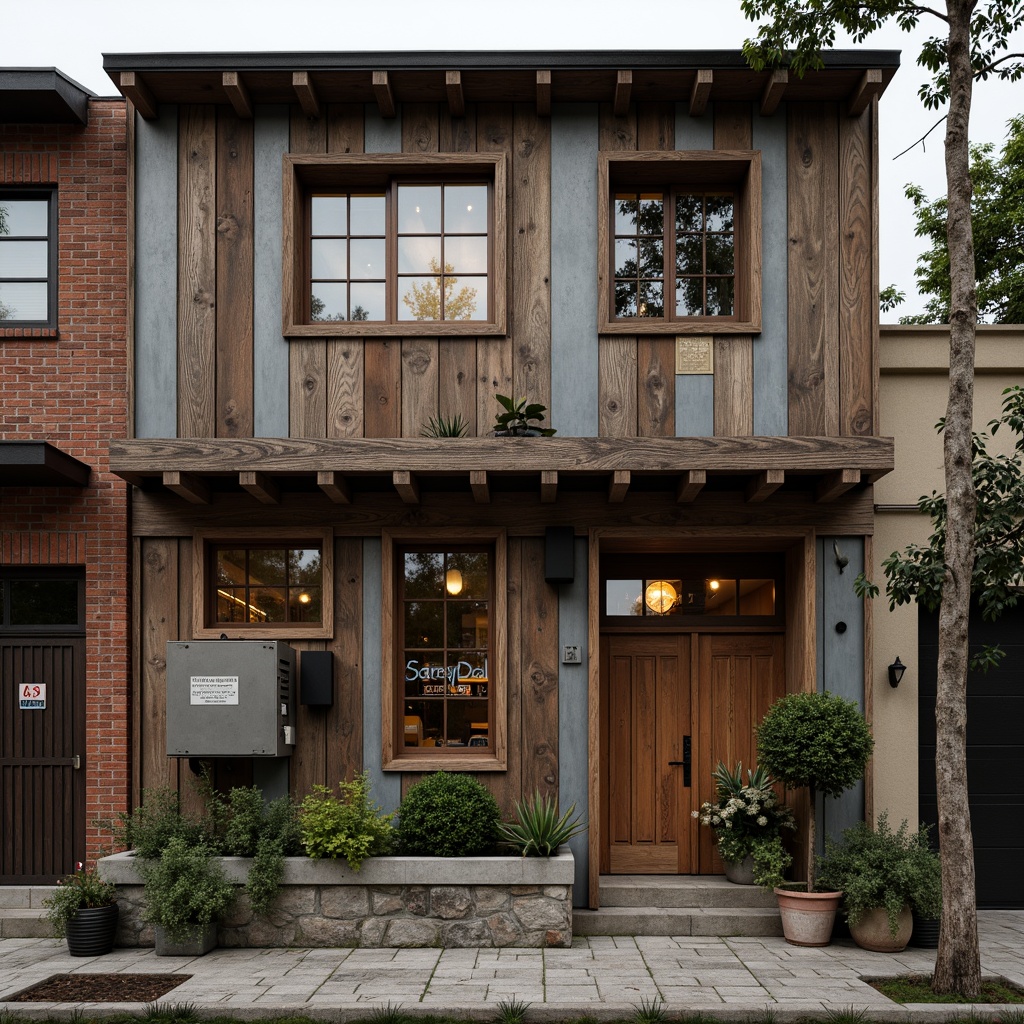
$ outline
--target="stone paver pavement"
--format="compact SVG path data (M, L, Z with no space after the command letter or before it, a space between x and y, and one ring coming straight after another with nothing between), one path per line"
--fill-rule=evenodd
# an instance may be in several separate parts
M935 952L910 948L894 955L867 952L844 940L818 950L789 946L782 938L608 937L577 937L571 949L220 949L200 958L157 958L152 949L121 949L101 958L71 958L63 942L50 939L0 939L0 1009L35 1017L71 1016L76 1009L95 1014L141 1010L140 1004L11 1003L8 997L54 974L70 972L186 973L192 977L164 997L163 1003L191 1003L205 1015L225 1014L252 1019L295 1013L339 1021L364 1016L389 1003L409 1013L449 1013L472 1019L492 1020L499 1002L516 999L530 1003L528 1021L554 1020L586 1015L599 1020L629 1017L640 1004L661 1001L669 1013L700 1011L721 1020L761 1019L767 1008L777 1021L853 1008L881 1021L937 1020L963 1013L967 1008L947 1005L896 1006L862 979L932 971ZM984 911L979 914L983 972L1024 986L1024 911ZM997 1015L997 1007L975 1006L978 1017Z

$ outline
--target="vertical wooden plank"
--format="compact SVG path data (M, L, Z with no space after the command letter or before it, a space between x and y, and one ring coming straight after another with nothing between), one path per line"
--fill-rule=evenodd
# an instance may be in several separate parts
M335 785L338 779L327 779L326 725L325 716L321 710L310 708L300 703L296 707L296 730L300 738L290 759L289 786L291 794L298 799L309 793L314 785ZM303 652L309 650L325 650L325 641L296 641L290 643L297 652L300 665Z
M131 688L130 715L131 735L137 751L144 751L143 717L141 712L144 689L142 609L143 603L142 575L143 563L143 546L140 538L133 537L131 543L131 594L129 619L131 632L130 644ZM136 756L130 759L130 777L131 789L129 798L132 808L140 806L142 793L142 756Z
M506 704L507 726L507 771L494 774L490 787L503 813L511 813L515 802L533 794L526 787L523 777L523 765L527 755L524 728L524 702L526 695L523 672L524 657L523 648L523 540L519 538L507 538L507 679Z
M464 116L460 117L452 117L445 109L440 112L439 138L439 151L444 152L475 152L477 147L476 116L476 108L474 104L467 104Z
M439 120L438 105L433 103L423 103L405 102L402 108L402 151L408 153L437 153L439 148Z
M327 368L327 436L333 438L363 436L364 388L364 344L361 338L328 339L326 348Z
M327 343L325 339L296 339L289 342L289 433L295 437L323 437L327 435ZM296 105L291 107L290 151L294 153L325 153L327 149L327 118L307 118Z
M476 436L487 436L494 428L496 416L500 409L495 398L496 394L513 395L513 360L511 343L506 339L490 338L480 338L477 343Z
M401 436L410 437L419 436L427 422L438 413L438 340L431 338L408 338L401 341L402 382L401 387Z
M179 139L178 202L179 251L177 292L178 298L178 434L182 437L214 437L216 418L215 380L216 360L216 194L216 108L208 105L187 105L182 107Z
M674 339L654 336L646 336L637 339L637 433L641 436L670 437L675 435Z
M839 247L837 211L838 179L837 110L835 104L823 103L791 104L788 110L788 193L790 250L788 263L789 345L789 430L791 435L834 435L838 433L838 257Z
M331 785L342 779L350 779L363 769L363 697L362 688L363 658L361 625L363 613L362 587L363 565L363 543L361 538L337 538L335 544L335 636L329 647L334 653L335 701L326 716L326 766L327 784Z
M194 583L197 577L194 562L193 541L191 537L177 538L177 558L179 587L178 602L178 617L179 627L177 635L171 639L183 640L189 638L194 620L194 601L203 599L201 592L197 595ZM199 789L200 778L191 771L188 759L171 759L170 776L176 778L180 802L184 811L199 816L204 812L205 803ZM162 749L166 749L163 735L161 741Z
M439 401L438 405L440 416L448 418L460 416L467 425L467 436L477 436L477 379L476 368L477 340L469 338L441 338L438 344Z
M524 689L523 706L523 730L524 758L522 786L524 794L532 794L535 790L545 795L558 796L558 684L557 657L558 619L557 596L544 579L544 538L523 539L522 663L521 668Z
M334 154L362 153L364 149L365 117L363 105L355 103L329 104L327 112L327 152Z
M401 423L402 407L401 400L402 384L401 343L396 339L366 339L364 346L364 436L381 438L401 436Z
M872 286L873 241L871 203L871 124L872 108L868 107L858 118L842 117L839 123L839 168L840 190L839 207L840 267L839 344L839 433L843 435L870 435L873 429L873 321L877 303Z
M218 437L247 437L253 434L253 196L254 150L253 121L241 119L224 106L217 109L216 210L216 393L217 405L216 428Z

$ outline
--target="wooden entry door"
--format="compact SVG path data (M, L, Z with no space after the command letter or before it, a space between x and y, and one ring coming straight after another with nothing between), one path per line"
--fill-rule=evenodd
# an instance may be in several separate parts
M84 860L85 771L76 769L76 755L84 758L85 719L84 712L84 638L3 637L0 641L0 699L3 703L0 733L0 792L2 799L0 854L0 884L51 884L74 868L75 860ZM45 708L20 710L19 695L25 685L41 683L46 685Z
M602 646L601 705L604 710L602 755L603 829L602 871L613 873L691 873L690 789L685 786L684 739L689 737L691 717L691 641L688 635L645 636L616 635L606 637Z

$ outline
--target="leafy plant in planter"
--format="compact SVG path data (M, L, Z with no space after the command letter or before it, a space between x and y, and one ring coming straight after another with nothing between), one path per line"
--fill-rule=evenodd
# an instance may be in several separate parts
M500 811L494 798L473 776L440 771L430 775L411 788L401 803L398 812L397 838L399 851L402 855L450 857L476 856L490 854L499 840Z
M763 767L747 771L747 781L744 785L742 764L738 764L734 773L720 761L712 776L716 782L716 802L703 802L699 810L692 812L702 825L710 827L715 833L720 856L726 864L740 864L748 856L753 859L754 883L770 888L781 884L792 859L782 842L780 833L782 829L796 829L792 811L780 801L774 788L774 781Z
M549 797L542 797L539 791L535 791L531 801L517 802L515 806L516 822L499 823L499 830L506 844L520 848L522 856L549 857L556 853L560 845L586 830L587 824L578 817L574 818L575 802L560 818L558 814L558 802Z
M60 879L55 890L42 903L48 910L47 917L57 938L66 938L71 956L94 956L109 953L113 948L118 917L117 892L113 884L103 881L94 870L85 870L79 861L74 872Z
M494 430L495 436L553 436L557 431L553 428L542 428L535 425L543 421L547 407L536 403L527 403L526 397L516 400L498 393L495 398L504 411L497 414Z
M874 829L862 821L844 830L841 843L826 837L824 857L819 861L818 883L843 892L842 906L855 940L862 945L856 926L873 911L884 911L894 950L904 948L910 935L910 910L914 910L923 917L936 918L941 910L941 868L938 856L928 845L928 825L922 825L918 832L912 834L905 819L895 832L889 825L887 814L882 812Z
M392 824L393 814L382 814L379 808L369 800L369 774L365 771L351 781L339 783L340 797L335 797L332 790L325 786L313 786L313 792L302 801L300 813L301 842L308 857L315 859L344 857L352 869L358 871L365 857L384 855L391 852L394 835Z

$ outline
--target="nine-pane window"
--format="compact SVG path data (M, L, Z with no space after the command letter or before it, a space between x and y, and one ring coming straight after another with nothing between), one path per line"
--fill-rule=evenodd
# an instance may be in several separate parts
M56 255L55 248L55 203L51 192L0 192L0 321L15 324L48 324L54 320Z
M213 610L212 625L321 623L322 618L323 577L321 551L319 546L286 546L282 544L244 544L226 543L213 546L211 552L214 593L210 605Z

